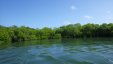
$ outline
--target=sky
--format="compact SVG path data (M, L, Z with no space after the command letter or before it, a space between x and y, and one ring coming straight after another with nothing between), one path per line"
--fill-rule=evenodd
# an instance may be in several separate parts
M51 28L55 27L59 27L63 25L73 24L78 23L82 24L93 23L97 24L108 23L113 23L113 0L0 0L0 25L6 26L10 26L14 25L19 26L27 26L32 28L36 28L51 27Z

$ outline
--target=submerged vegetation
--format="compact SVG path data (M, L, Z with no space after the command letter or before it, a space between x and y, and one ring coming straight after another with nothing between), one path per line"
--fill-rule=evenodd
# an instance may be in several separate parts
M78 23L76 24L71 24L59 27L59 28L52 29L47 27L45 27L41 29L36 29L28 27L22 26L21 27L13 26L10 27L0 26L0 41L14 41L12 42L16 41L20 41L31 40L46 39L53 39L68 38L80 38L95 37L113 37L113 23L106 24L106 23L100 25L98 24L93 24L87 23L89 24L82 25Z

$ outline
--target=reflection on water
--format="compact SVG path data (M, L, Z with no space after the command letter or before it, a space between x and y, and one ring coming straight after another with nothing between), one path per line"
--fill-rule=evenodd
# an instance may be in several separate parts
M9 43L9 45L7 42L7 45L3 44L0 45L1 46L0 49L1 49L0 52L0 64L113 64L113 40L109 38L103 38L99 39L70 39L54 40L43 40L33 41L29 41L14 43L13 44Z

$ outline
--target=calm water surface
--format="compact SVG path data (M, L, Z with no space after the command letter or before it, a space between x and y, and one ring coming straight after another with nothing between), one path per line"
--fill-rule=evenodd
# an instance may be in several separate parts
M29 41L14 43L1 43L0 46L0 64L113 64L113 39L111 38L100 38L98 39L66 39L50 40L41 40L33 41Z

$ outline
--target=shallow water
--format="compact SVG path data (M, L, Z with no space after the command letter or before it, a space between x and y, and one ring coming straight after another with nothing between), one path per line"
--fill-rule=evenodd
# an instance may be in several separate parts
M112 38L98 38L100 39L96 38L98 39L66 39L50 40L41 40L33 41L29 41L14 43L6 43L0 44L0 64L113 64L113 42Z

